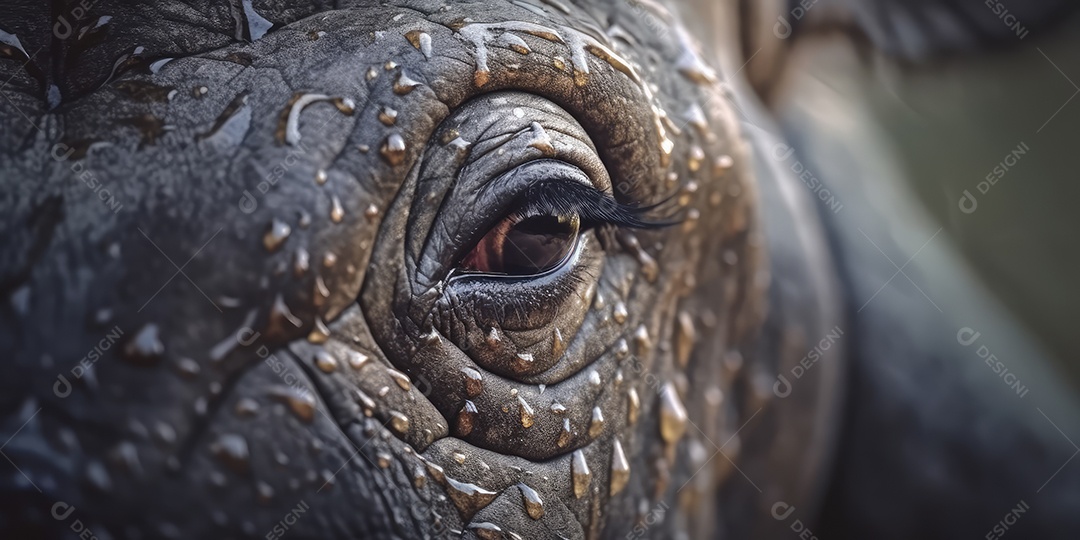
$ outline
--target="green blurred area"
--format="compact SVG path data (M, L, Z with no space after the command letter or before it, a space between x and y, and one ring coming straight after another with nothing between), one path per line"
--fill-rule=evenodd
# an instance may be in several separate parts
M854 50L855 45L842 36L815 37L820 43L799 44L808 51L795 54L779 103L797 101L808 81L825 84L850 97L856 94L873 117L857 120L878 123L894 149L913 192L990 289L1065 368L1075 381L1080 381L1080 333L1072 325L1080 321L1075 312L1080 302L1080 288L1072 281L1080 272L1077 234L1080 230L1078 163L1080 156L1080 19L1072 19L1041 35L1034 33L1005 50L935 62L931 65L899 66L886 58ZM969 214L958 205L966 189L977 199L977 209ZM1003 162L1014 163L993 185L979 183L998 176L994 167L1006 168Z

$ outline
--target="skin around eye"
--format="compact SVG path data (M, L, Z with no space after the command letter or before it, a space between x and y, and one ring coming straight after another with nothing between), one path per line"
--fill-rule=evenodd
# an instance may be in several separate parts
M536 215L528 216L512 215L505 218L487 233L470 253L464 257L458 268L461 272L522 276L541 274L557 267L565 261L577 243L580 232L580 220L577 215Z

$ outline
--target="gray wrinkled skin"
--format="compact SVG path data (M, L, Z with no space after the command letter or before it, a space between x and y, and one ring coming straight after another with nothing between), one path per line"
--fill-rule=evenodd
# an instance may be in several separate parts
M809 521L819 514L840 439L864 446L876 433L857 417L858 432L841 436L849 347L879 357L847 322L842 262L808 196L765 157L772 148L742 126L733 96L717 84L737 73L711 70L695 42L665 7L648 2L400 2L346 4L255 2L132 5L102 0L56 36L57 12L32 4L17 6L0 20L3 40L0 152L2 226L0 336L0 407L5 456L16 466L0 475L0 529L5 537L66 537L77 521L99 538L680 538L787 537L789 524L773 517L780 502ZM519 282L448 278L455 263L503 214L526 177L570 171L624 203L665 205L681 222L648 232L600 228L586 234L570 264L547 277ZM842 475L824 515L845 523L858 502ZM799 380L782 380L826 334L846 331ZM895 504L889 514L850 534L880 531L911 515Z

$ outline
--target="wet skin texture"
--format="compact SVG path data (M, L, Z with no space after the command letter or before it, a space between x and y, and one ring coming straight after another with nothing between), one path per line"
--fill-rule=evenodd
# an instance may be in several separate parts
M524 538L733 537L787 533L769 513L779 500L814 516L836 445L846 344L838 341L781 401L773 384L844 318L843 294L824 227L805 201L787 194L740 129L732 103L673 16L660 6L614 2L565 4L400 2L353 6L258 4L258 16L275 24L263 37L242 4L130 6L101 1L92 9L113 19L67 41L47 34L56 14L19 7L5 28L35 60L5 48L2 150L4 230L0 348L11 352L0 379L7 457L20 468L3 477L1 531L31 537L63 537L77 518L100 538L327 538L520 537ZM583 233L571 258L546 275L514 279L454 275L455 265L540 180L584 183L626 205L660 204L653 213L678 222L654 230L598 225ZM849 491L838 487L830 516L847 521ZM119 202L110 206L88 187L87 173Z

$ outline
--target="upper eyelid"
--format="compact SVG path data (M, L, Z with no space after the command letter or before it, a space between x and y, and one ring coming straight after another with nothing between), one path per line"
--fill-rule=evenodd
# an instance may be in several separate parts
M582 227L589 227L589 222L634 228L653 228L674 224L673 222L648 219L643 216L656 207L650 206L638 207L621 203L615 200L611 195L600 190L591 184L580 184L560 179L543 179L535 183L524 192L523 196L537 195L551 197L545 201L533 199L523 202L519 207L537 206L547 201L556 212L574 211L582 218ZM543 188L562 184L565 191L561 193ZM577 197L569 197L567 192L576 192Z

